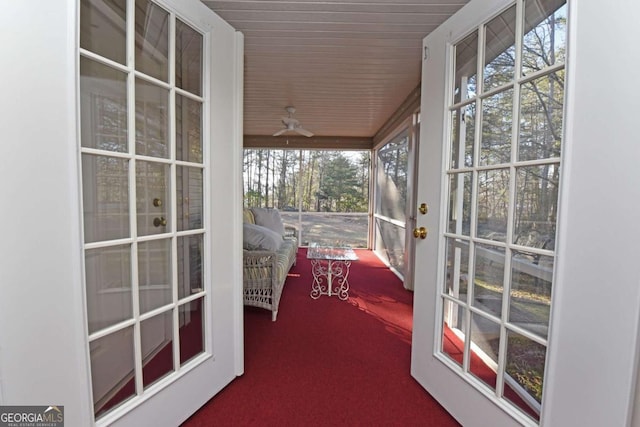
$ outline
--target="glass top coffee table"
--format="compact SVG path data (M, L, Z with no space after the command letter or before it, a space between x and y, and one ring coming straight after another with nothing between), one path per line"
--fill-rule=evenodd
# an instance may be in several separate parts
M311 243L308 248L307 257L311 262L313 278L312 290L310 295L312 299L317 299L322 295L332 296L337 295L339 299L344 300L348 299L348 294L349 286L348 281L349 269L352 261L359 260L352 248L340 246L328 246L315 243Z

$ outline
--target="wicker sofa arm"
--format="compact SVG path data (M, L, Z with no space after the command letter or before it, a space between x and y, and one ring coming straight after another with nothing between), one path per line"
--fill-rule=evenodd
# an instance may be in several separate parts
M271 286L274 278L274 272L276 268L277 258L276 253L272 251L254 250L249 251L245 250L243 254L243 270L245 286L249 285L249 287L258 287Z
M284 232L285 230L284 237L287 238L294 238L296 241L298 238L298 231L297 227L289 225L284 225Z

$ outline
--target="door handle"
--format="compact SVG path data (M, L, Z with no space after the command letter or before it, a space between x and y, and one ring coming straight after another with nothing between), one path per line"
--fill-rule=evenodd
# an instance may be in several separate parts
M167 220L163 217L159 217L161 218L156 217L153 221L153 225L156 227L165 226L167 225Z
M424 215L428 213L428 205L425 203L421 203L418 209L421 214Z
M428 231L425 227L418 227L420 228L416 228L413 230L413 234L415 238L425 239L427 237Z

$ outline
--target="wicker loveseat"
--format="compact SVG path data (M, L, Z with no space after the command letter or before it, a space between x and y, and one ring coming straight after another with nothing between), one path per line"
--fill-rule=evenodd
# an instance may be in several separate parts
M285 281L290 268L295 264L298 247L297 233L292 229L283 225L277 210L264 208L245 208L243 212L244 232L243 268L244 304L267 309L272 312L272 321L276 321L279 304ZM270 236L276 236L269 242L265 243L262 235L256 240L255 233L264 233ZM269 228L265 232L264 228ZM268 233L269 229L273 233Z

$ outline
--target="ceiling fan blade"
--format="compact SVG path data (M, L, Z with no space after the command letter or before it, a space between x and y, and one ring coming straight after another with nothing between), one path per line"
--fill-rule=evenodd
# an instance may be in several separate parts
M273 136L279 136L283 134L289 130L285 128L286 129L283 129L273 134Z
M299 127L295 129L296 132L304 136L308 137L312 137L314 134L311 132L303 128Z

